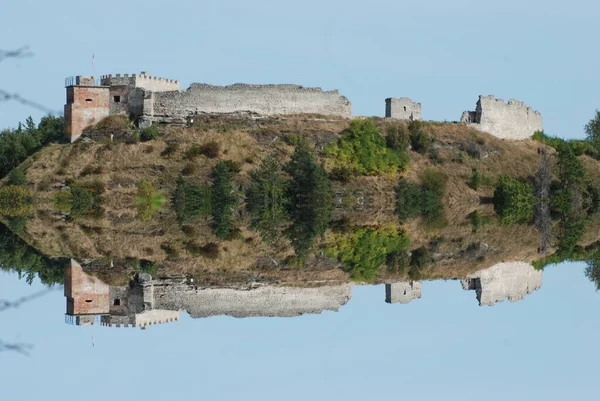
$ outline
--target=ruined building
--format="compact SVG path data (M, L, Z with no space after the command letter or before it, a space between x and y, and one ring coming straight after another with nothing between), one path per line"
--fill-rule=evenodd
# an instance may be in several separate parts
M408 98L404 97L400 98L389 98L385 99L386 106L385 111L385 117L394 119L410 121L418 120L422 120L421 109L421 103L414 102Z
M143 72L139 74L105 75L97 79L93 77L77 76L66 79L66 103L64 107L66 134L72 142L78 139L85 128L92 126L110 115L126 115L136 122L139 128L149 127L152 123L183 124L191 122L195 116L202 113L219 114L246 112L261 116L309 114L347 118L352 118L352 107L350 101L336 90L325 91L320 88L307 88L296 85L262 85L236 84L228 86L217 86L195 83L185 90L181 91L179 81L151 76ZM480 96L475 111L465 111L460 121L479 130L503 139L527 139L536 131L543 129L541 114L519 101L511 100L507 103L492 96ZM385 118L409 121L422 120L422 104L402 97L385 99Z
M512 99L506 103L501 99L497 99L492 95L489 96L480 96L475 111L466 111L462 113L461 121L478 130L489 133L499 138L520 140L529 138L537 131L543 131L542 117L540 113L525 105L523 102Z
M146 274L139 274L138 278L127 286L109 286L85 270L76 261L71 260L65 270L65 294L67 301L66 321L71 324L82 325L90 325L99 320L102 326L121 327L138 327L145 329L150 326L179 320L180 310L189 313L192 318L200 318L225 315L239 318L248 317L291 317L306 314L318 314L326 310L336 311L351 299L352 284L347 284L309 288L295 287L260 287L250 290L218 289L197 289L185 276L153 278Z
M93 77L78 76L66 79L67 102L65 106L66 133L73 143L80 136L85 128L95 124L107 116L123 114L137 121L141 128L149 126L154 122L184 124L197 113L222 113L249 112L261 115L318 114L348 118L352 115L350 102L336 91L324 91L319 88L307 88L296 85L259 85L237 84L226 86L217 86L194 83L185 91L180 90L179 81L150 76L144 72L140 74L106 75L97 80Z
M539 289L542 284L542 271L534 268L531 264L523 262L509 262L497 264L487 269L481 270L460 280L464 290L472 290L476 292L476 297L480 305L484 305L493 306L495 303L500 302L507 298L511 303L522 299L529 294Z
M390 304L397 303L406 304L410 302L415 299L421 299L421 281L405 281L403 282L398 282L389 284L385 284L385 302Z

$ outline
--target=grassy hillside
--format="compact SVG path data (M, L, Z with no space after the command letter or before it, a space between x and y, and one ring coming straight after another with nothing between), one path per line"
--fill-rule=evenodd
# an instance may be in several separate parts
M493 205L489 203L498 177L503 174L526 179L534 175L539 166L538 142L501 140L457 123L425 123L419 128L432 141L427 150L412 148L408 167L397 171L352 176L344 181L334 181L335 202L332 229L319 238L308 258L299 263L287 237L268 244L257 232L251 229L243 198L251 182L251 172L270 154L282 165L288 162L300 137L306 138L313 148L318 162L331 173L340 166L340 159L328 156L350 126L349 120L328 120L307 116L260 119L206 116L190 127L159 127L158 132L148 133L134 131L126 120L112 118L89 130L87 137L73 144L51 144L26 160L20 167L35 198L34 208L17 231L18 235L47 256L86 259L141 259L159 263L165 271L192 274L210 285L234 280L265 280L276 283L340 282L350 278L338 262L324 257L337 233L349 233L362 226L376 229L392 225L410 237L410 249L428 248L435 263L426 264L418 273L425 278L454 278L502 261L519 260L531 261L538 258L539 235L533 225L521 224L500 227L495 218ZM238 201L233 214L234 235L224 240L214 235L211 216L197 216L180 223L171 203L178 178L210 188L213 183L213 168L222 160L234 162L234 188ZM427 226L419 216L401 223L394 211L396 199L394 189L400 178L416 183L426 168L443 172L446 188L442 199L443 221ZM69 189L93 185L100 189L101 208L95 213L78 215L61 206L60 199ZM149 182L154 198L166 200L144 211L140 205L141 181ZM406 123L374 119L375 126L383 136L395 129L407 130ZM381 268L375 280L408 278L408 271ZM596 160L584 156L589 175L600 187L600 166ZM584 239L589 243L597 241L597 224L593 224ZM477 188L471 183L475 168L479 177ZM14 221L5 217L9 227Z

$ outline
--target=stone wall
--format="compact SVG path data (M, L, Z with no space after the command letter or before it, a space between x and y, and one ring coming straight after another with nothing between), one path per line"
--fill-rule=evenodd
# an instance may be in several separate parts
M401 98L387 98L385 101L386 105L385 116L386 118L390 118L409 121L418 120L422 120L421 103L414 102L408 98L403 97Z
M186 118L192 115L200 113L217 113L252 112L261 115L300 114L316 114L329 115L350 118L352 114L350 101L336 91L324 91L319 88L306 88L296 85L258 85L236 84L229 86L217 86L194 83L185 91L181 92L177 91L152 93L152 106L144 104L144 117L155 121L172 122L176 121L185 122Z
M102 86L128 86L136 88L141 88L146 90L155 92L172 91L177 91L180 89L180 85L179 81L160 77L150 76L146 72L142 72L139 74L127 74L105 75L100 78Z
M476 110L464 112L461 118L461 122L466 123L470 126L484 132L487 132L499 138L521 140L530 138L534 132L543 130L542 117L540 113L525 105L523 102L512 99L506 103L501 99L497 99L493 95L489 96L480 96L476 106Z
M542 283L542 271L535 269L531 264L523 262L508 262L497 264L487 269L478 271L461 280L463 289L476 291L476 295L480 305L484 305L493 306L495 303L500 302L507 298L511 303L522 299L529 294L541 287Z
M154 301L156 309L179 310L188 312L192 318L201 318L213 316L224 315L241 318L246 317L289 317L307 314L318 314L325 310L336 311L350 300L352 284L348 284L337 286L327 286L311 288L289 287L261 287L250 290L216 289L196 289L192 286L182 284L182 285L154 286Z
M406 304L412 301L412 300L421 298L421 281L406 281L404 282L398 282L389 284L385 284L385 293L386 295L385 302L390 304L395 303L399 303Z
M109 286L96 277L84 271L79 263L71 259L65 268L64 273L64 294L67 303L66 312L69 315L91 315L104 314L109 312Z
M66 91L67 97L67 101L64 107L65 127L66 134L72 142L79 138L84 129L97 123L109 115L109 88L98 86L69 86ZM90 78L93 82L93 77L77 77L79 83L79 78Z

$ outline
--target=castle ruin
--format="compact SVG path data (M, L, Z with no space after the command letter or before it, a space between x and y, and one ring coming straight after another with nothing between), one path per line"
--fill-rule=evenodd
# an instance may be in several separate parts
M460 121L480 131L489 133L499 138L506 139L521 140L530 138L537 131L543 131L542 117L540 113L525 105L523 102L512 99L506 103L501 99L497 99L492 95L488 96L480 96L475 111L464 111Z
M421 109L421 103L414 102L410 99L406 97L400 98L389 98L385 99L385 117L388 118L409 121L422 120Z
M392 304L396 303L407 304L413 300L421 298L421 281L404 281L393 283L385 284L385 302Z
M216 114L242 112L249 112L264 116L275 115L314 114L351 118L351 104L346 97L340 95L337 90L325 91L320 88L307 88L296 85L260 85L238 84L227 86L217 86L194 83L185 91L180 91L179 81L150 76L143 72L139 74L121 74L101 76L99 82L93 77L76 76L65 81L67 96L65 107L66 133L72 142L79 138L84 129L97 123L109 115L126 115L137 121L139 128L149 127L153 122L184 124L199 113L212 113Z
M143 72L139 74L102 75L99 79L86 76L78 76L65 79L66 101L64 108L66 134L72 142L78 139L86 128L95 125L107 116L124 115L136 121L138 127L145 128L155 123L178 124L183 125L192 121L194 116L200 114L225 114L246 112L261 116L309 114L345 118L352 118L352 107L350 101L336 90L325 91L320 88L308 88L297 85L281 84L264 85L238 84L223 86L193 83L184 91L180 90L180 81L151 76ZM480 96L475 111L464 111L460 122L503 139L528 139L534 132L543 130L541 114L517 100L511 100L507 103L492 96ZM385 118L408 121L422 121L422 105L406 97L385 99Z
M480 305L484 305L493 306L495 303L500 302L507 298L511 302L519 301L529 294L539 289L542 284L542 271L534 268L531 264L523 262L508 262L504 263L499 263L489 268L478 271L460 280L464 290L471 290L476 291L476 297Z

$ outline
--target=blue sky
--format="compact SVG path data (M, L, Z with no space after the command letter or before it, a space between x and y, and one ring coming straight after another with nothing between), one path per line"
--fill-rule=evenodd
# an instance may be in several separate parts
M473 291L463 291L458 281L424 282L422 298L407 305L385 303L384 286L355 287L351 301L338 311L292 318L261 318L239 319L220 317L193 320L186 315L178 322L152 327L146 331L130 328L78 327L64 324L65 299L60 289L17 309L0 312L0 337L6 341L23 341L35 344L30 357L1 352L2 400L63 400L84 394L87 401L135 398L149 400L172 399L243 400L365 400L378 399L519 401L524 400L597 400L600 389L597 379L599 320L600 295L583 275L584 264L578 263L546 268L543 287L517 303L504 302L492 307L479 307ZM0 272L0 298L13 299L40 289L38 282L30 287L14 275Z
M185 89L192 81L215 84L248 83L293 83L339 90L352 101L355 115L384 115L384 98L406 96L423 103L423 118L435 120L458 120L463 110L473 109L479 94L494 94L498 97L522 100L543 113L546 132L566 137L583 137L583 126L600 106L597 100L600 54L596 50L600 27L596 20L600 12L600 3L589 0L556 1L552 0L506 0L499 2L475 0L372 1L362 2L350 0L286 2L273 0L239 1L188 0L167 2L106 0L102 2L17 0L3 0L0 50L29 45L35 57L0 62L0 87L39 102L53 109L61 110L64 103L64 77L92 74L91 59L95 53L94 74L147 72L152 74L181 80ZM38 119L41 113L19 104L2 102L0 106L0 127L12 126L32 113Z

